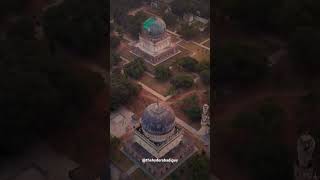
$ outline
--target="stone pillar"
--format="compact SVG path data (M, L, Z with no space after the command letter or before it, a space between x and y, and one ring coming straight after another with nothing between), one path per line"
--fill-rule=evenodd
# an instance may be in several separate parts
M319 180L319 177L317 177L314 166L312 162L313 158L313 153L315 149L316 144L314 139L310 134L306 133L303 133L299 138L297 142L297 147L298 157L294 165L294 174L295 180Z

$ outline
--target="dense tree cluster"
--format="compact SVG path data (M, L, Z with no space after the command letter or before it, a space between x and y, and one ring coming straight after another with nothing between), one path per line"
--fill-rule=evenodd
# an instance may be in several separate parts
M181 108L184 113L192 120L195 121L199 121L201 118L201 108L199 102L198 96L197 95L193 95L191 96L186 98L182 100Z
M110 0L110 18L115 20L114 21L118 24L124 24L126 21L128 11L132 9L137 8L142 5L143 0Z
M184 39L189 40L193 38L197 35L198 35L199 31L195 26L191 25L189 27L189 25L185 23L181 25L179 32L179 34L181 34Z
M163 17L163 19L168 27L171 27L176 25L178 21L178 18L175 14L171 13L166 13Z
M175 76L170 80L171 85L172 84L175 89L184 88L191 88L193 85L194 81L192 77L192 76L185 74L179 74Z
M143 59L139 58L136 59L129 63L125 65L124 70L126 74L132 78L137 79L138 79L142 76L146 69Z
M110 36L110 46L111 50L113 50L117 48L120 44L120 40L122 40L118 37L114 36Z
M177 64L182 67L188 71L192 72L196 72L197 70L198 64L199 64L197 60L191 57L187 56L188 57L184 57L178 60L177 59Z
M121 24L127 32L129 32L131 36L137 39L138 39L138 36L141 31L141 28L144 21L147 20L148 16L142 12L138 12L135 16L130 15L128 16L127 17L123 24Z
M75 50L78 54L88 55L93 54L107 43L106 39L107 37L108 26L109 20L106 19L105 9L107 1L101 0L94 0L90 1L82 0L70 0L68 1L64 1L61 5L52 7L48 9L45 13L43 18L44 28L47 36L50 41L52 46L60 45L63 47Z
M165 81L169 79L171 75L171 73L169 67L165 66L162 66L160 65L156 67L155 70L155 75L156 79L160 80L161 81Z
M198 11L200 12L200 16L208 18L210 18L210 0L174 0L171 4L172 9L173 13L174 13L181 17L186 13L191 13L196 14L197 10Z
M118 64L121 60L120 55L116 53L113 51L111 51L110 54L110 60L109 58L111 67L118 65Z
M116 110L119 106L124 104L128 102L130 99L132 97L138 94L140 87L136 84L134 83L124 76L120 74L112 73L111 76L111 93L110 91L111 97L111 109L112 111Z
M203 153L201 154L197 154L190 159L190 163L192 175L190 176L193 176L189 179L196 180L209 179L209 158Z

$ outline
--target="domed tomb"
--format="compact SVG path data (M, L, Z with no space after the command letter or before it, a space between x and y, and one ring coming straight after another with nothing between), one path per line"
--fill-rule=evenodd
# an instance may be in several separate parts
M151 140L155 142L160 142L165 141L168 137L174 133L175 121L175 115L173 111L170 107L163 104L162 104L155 103L150 105L145 109L141 118L141 123L142 129L145 135Z
M148 35L152 38L158 38L160 37L164 34L166 30L166 26L165 22L161 19L156 17L149 17L143 24L143 33L144 33Z

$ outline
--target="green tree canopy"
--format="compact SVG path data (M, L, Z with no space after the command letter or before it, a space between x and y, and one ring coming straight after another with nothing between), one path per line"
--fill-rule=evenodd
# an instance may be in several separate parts
M143 59L139 58L136 59L126 65L124 69L126 74L131 77L135 79L139 79L143 74L146 68L144 64L144 63Z
M201 108L199 102L198 96L197 95L193 95L191 96L186 98L182 100L181 108L182 110L191 120L196 121L200 121L201 119Z
M156 79L160 80L161 81L165 81L169 79L171 75L171 73L169 69L169 67L165 66L160 66L162 65L158 66L155 69L155 75Z
M178 64L179 65L188 71L195 72L197 70L198 66L198 64L199 64L197 60L193 58L188 56L189 57L184 57L180 59L179 58L177 62Z
M130 99L132 97L138 94L138 93L140 89L138 85L132 82L124 76L120 74L111 74L111 93L110 91L111 97L111 109L112 111L116 110L119 106L124 104L128 102Z
M192 76L185 74L179 74L175 76L171 79L170 83L177 89L182 88L190 88L192 87L194 82Z

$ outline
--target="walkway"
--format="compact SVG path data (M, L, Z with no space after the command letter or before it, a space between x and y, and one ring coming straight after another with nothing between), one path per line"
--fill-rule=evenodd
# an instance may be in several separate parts
M205 40L200 43L201 44L203 45L205 43L211 39L209 38Z
M128 169L126 173L128 176L132 174L133 172L139 168L135 163L131 168Z
M144 89L150 93L157 97L161 100L165 102L173 96L170 95L165 97L159 93L150 88L146 85L139 81L136 82L141 85L143 89Z
M210 51L210 47L209 49L208 47L203 45L204 44L200 44L194 41L191 42L194 43L194 44L199 46L205 49Z

